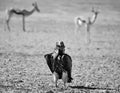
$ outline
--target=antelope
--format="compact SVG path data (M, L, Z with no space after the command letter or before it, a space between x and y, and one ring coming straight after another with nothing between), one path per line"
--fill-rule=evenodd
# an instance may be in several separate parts
M90 28L95 22L97 18L99 11L98 11L93 8L92 7L91 13L92 11L93 15L92 17L88 17L86 20L81 18L82 17L77 17L75 20L76 23L75 23L77 27L82 27L80 26L86 25L87 31L87 37L88 45L91 41L90 36Z
M24 31L26 31L25 26L25 18L33 14L35 11L40 12L40 8L39 10L37 3L36 2L32 3L33 9L30 11L29 11L25 9L21 10L22 9L12 8L8 10L7 11L7 17L8 15L6 22L8 30L10 31L10 28L9 23L11 18L14 14L22 16L23 32Z

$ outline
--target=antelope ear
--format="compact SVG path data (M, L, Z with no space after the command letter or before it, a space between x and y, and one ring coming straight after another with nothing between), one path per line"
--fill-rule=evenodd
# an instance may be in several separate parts
M36 5L34 4L36 3L32 3L32 6Z
M37 5L37 1L35 1L34 4Z
M37 2L35 0L32 4L33 6L37 4Z
M93 6L91 10L93 12L95 12L95 10Z

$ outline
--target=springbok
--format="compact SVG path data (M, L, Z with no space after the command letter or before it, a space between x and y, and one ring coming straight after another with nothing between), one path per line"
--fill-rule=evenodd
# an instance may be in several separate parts
M87 31L87 43L89 44L91 42L90 35L90 28L95 22L97 18L99 11L98 11L93 8L92 7L92 11L90 11L94 14L93 15L92 17L88 17L88 19L84 20L86 19L83 19L80 17L75 18L75 24L77 28L82 27L80 26L86 25ZM76 30L75 32L77 33Z
M21 9L12 8L8 10L7 11L7 17L8 15L6 22L8 30L10 31L10 27L9 24L11 18L14 14L19 15L23 16L22 17L23 29L23 31L26 31L25 26L25 17L27 17L33 14L35 11L40 12L40 8L39 10L37 3L35 1L33 4L32 2L33 9L30 11L29 11L25 9L21 10Z

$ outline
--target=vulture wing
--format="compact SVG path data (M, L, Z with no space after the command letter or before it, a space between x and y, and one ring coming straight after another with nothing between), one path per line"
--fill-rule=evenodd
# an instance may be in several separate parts
M52 73L54 72L53 65L54 60L53 62L53 60L52 53L44 55L44 57L46 60L47 64L49 68Z

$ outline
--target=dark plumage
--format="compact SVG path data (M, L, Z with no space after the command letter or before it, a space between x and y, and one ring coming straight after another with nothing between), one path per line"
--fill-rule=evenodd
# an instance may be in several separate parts
M49 54L44 55L45 58L47 62L47 64L51 72L54 74L54 72L58 74L59 78L59 79L63 79L65 76L63 76L65 72L66 73L67 71L67 75L66 76L68 76L67 79L68 77L67 82L70 83L72 79L71 75L72 65L72 61L71 57L67 54L62 54L64 55L60 56L62 58L59 59L58 57L54 60L52 56L52 53L51 53ZM65 82L64 79L63 81Z

